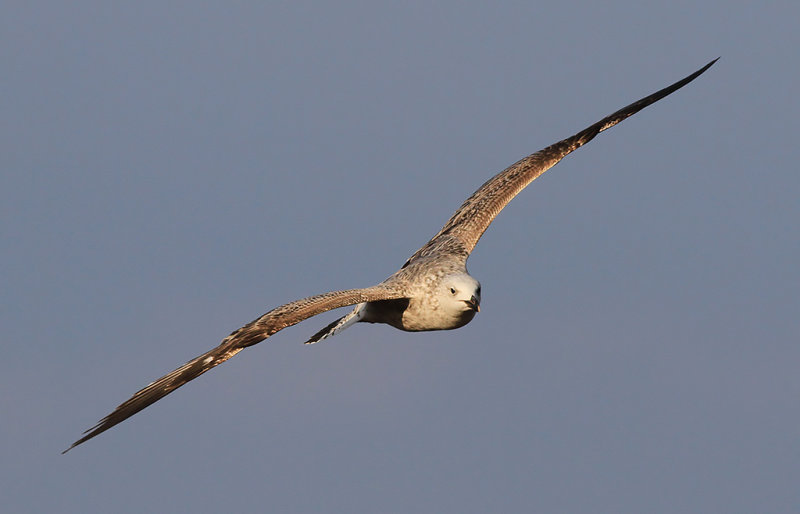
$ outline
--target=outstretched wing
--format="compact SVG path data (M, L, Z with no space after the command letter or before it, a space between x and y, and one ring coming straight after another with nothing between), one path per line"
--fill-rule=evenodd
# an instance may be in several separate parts
M421 255L443 252L456 252L465 257L472 251L482 235L501 210L521 191L536 178L556 164L567 155L590 141L601 132L613 126L646 107L667 96L695 79L715 63L715 59L691 75L659 91L637 101L623 108L576 134L543 149L519 161L490 179L462 204L437 235L411 257L409 261Z
M296 324L315 315L337 308L364 302L404 298L404 292L382 285L367 288L336 291L314 296L295 301L276 308L233 332L223 340L219 346L195 358L140 390L90 429L67 449L63 453L109 429L159 400L176 389L232 357L245 348L256 344L285 328Z

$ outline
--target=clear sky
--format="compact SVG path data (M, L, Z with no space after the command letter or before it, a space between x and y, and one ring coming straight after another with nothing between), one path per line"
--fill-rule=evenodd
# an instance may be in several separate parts
M0 362L0 510L5 513L176 512L378 513L595 512L797 512L800 507L800 174L798 168L800 5L796 2L400 2L77 2L4 2L0 10L0 285L4 356ZM278 334L63 457L59 452L138 388L214 346L229 332L275 306L310 294L374 284L394 272L488 177L521 158L690 73L719 55L722 60L690 85L603 134L531 185L498 216L469 260L469 270L483 285L482 313L458 331L409 334L384 326L360 325L311 348L300 343L342 312L327 313Z

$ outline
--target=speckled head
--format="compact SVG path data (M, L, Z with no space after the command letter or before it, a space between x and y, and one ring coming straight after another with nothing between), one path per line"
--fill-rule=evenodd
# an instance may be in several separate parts
M439 300L439 307L444 315L450 318L452 325L446 328L457 328L466 324L471 321L475 314L480 311L481 289L480 283L467 273L455 273L443 277L438 286L436 295Z

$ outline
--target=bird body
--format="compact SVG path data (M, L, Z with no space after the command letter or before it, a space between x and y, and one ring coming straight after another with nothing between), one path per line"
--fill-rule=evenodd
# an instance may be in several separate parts
M358 304L352 312L328 325L309 339L306 344L315 343L332 336L357 322L383 323L405 331L430 331L460 328L472 320L480 305L480 283L467 272L464 260L448 258L448 254L441 253L434 256L424 256L417 258L381 283L385 287L398 289L404 292L404 298L372 301Z
M372 287L330 292L298 300L278 307L231 333L216 347L146 386L120 405L68 448L64 453L125 420L191 380L229 359L244 349L260 342L281 330L323 312L342 307L355 305L353 310L319 331L306 342L315 343L335 335L358 322L383 323L405 331L424 331L456 329L470 322L479 311L481 294L479 282L468 273L466 266L467 259L482 235L500 211L531 182L570 153L590 141L598 134L689 83L713 65L716 59L696 72L669 86L621 109L579 132L524 158L490 179L468 198L434 237L410 257L400 269L382 282Z

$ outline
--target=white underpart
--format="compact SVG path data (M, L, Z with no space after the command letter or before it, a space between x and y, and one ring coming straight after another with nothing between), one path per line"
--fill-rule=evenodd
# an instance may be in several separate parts
M348 314L343 317L332 327L319 338L315 341L308 340L305 344L313 344L333 336L344 330L350 326L360 321L364 316L366 303L360 303Z

